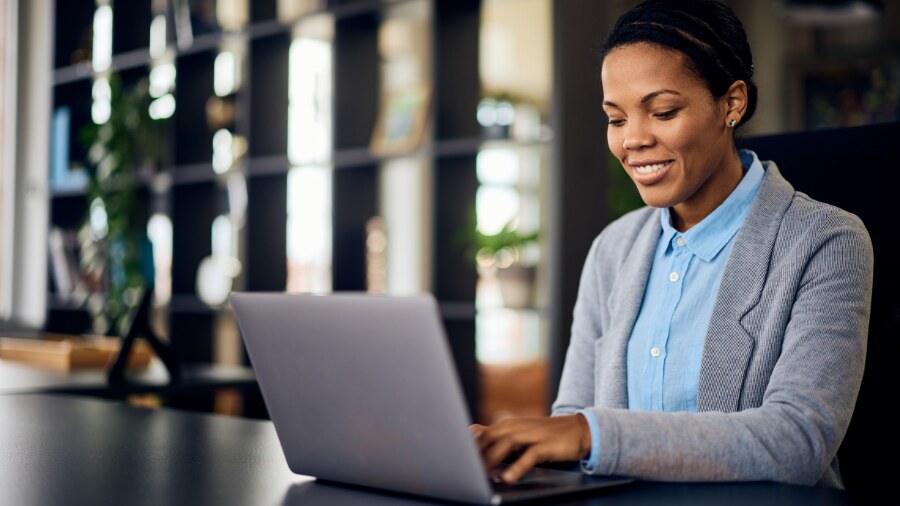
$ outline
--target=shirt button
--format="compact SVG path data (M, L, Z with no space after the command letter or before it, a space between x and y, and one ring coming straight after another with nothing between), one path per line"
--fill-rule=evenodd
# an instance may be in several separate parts
M686 243L685 239L682 237L680 236L676 238L676 244L679 246L684 246Z
M659 347L652 347L650 351L651 356L654 357L659 357L661 353L661 351Z
M669 276L670 281L674 282L678 281L679 277L679 273L672 271Z

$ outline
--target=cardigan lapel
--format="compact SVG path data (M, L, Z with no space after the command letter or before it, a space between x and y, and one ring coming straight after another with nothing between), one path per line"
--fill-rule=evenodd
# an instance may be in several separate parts
M621 266L607 302L611 317L611 326L600 343L603 348L602 352L597 354L601 361L597 365L599 369L595 377L604 383L594 390L600 398L595 399L597 406L616 408L628 408L626 368L627 360L627 345L642 302L661 229L659 211L649 213L649 219L643 224Z
M748 364L755 344L752 337L741 324L741 320L759 301L766 278L773 247L782 219L793 198L794 189L782 176L773 162L764 162L766 173L763 183L749 212L736 237L734 246L725 268L705 340L698 391L697 411L713 411L732 412L739 409L741 393Z

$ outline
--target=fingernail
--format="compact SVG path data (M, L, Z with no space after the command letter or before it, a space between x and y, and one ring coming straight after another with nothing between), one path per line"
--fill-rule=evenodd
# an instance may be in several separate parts
M510 482L514 481L514 473L510 471L508 471L503 474L503 478L505 482Z

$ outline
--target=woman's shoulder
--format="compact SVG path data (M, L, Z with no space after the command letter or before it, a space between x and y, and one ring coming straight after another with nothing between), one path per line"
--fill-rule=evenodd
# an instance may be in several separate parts
M794 196L785 216L785 221L791 224L804 227L813 232L839 231L844 230L868 238L869 234L865 224L858 215L832 204L817 200L802 192L795 191Z
M859 216L838 206L815 199L805 193L794 188L781 174L777 165L771 161L763 161L766 171L766 176L751 214L755 214L758 221L762 216L762 222L770 222L781 239L794 243L805 242L820 243L837 234L847 237L856 237L870 243L868 230Z
M659 222L659 209L645 206L629 212L611 222L595 237L593 249L608 255L611 251L629 249L634 243L637 236L646 226Z

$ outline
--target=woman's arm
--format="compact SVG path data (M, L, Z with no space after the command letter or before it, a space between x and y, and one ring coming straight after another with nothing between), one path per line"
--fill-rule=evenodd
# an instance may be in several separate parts
M779 247L791 248L799 281L788 315L763 315L771 319L786 318L780 352L759 407L736 412L666 413L603 409L592 409L600 427L600 454L596 474L620 474L662 480L769 480L803 484L816 484L834 457L849 424L863 373L871 300L873 261L870 237L859 220L844 213L825 212L803 225L812 231L804 237L783 238Z

